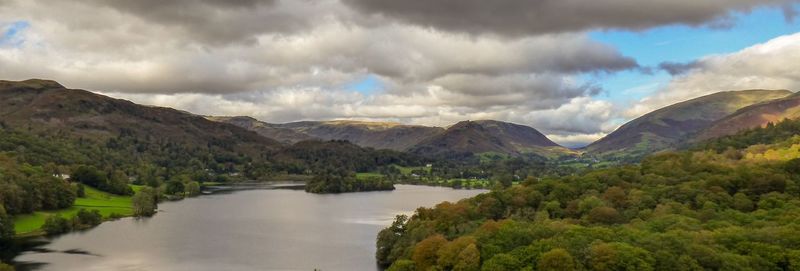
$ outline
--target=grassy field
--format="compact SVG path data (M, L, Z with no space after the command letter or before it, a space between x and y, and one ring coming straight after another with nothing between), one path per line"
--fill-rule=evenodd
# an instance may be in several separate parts
M422 170L426 172L430 173L431 169L430 167L404 167L396 165L395 166L396 168L400 170L401 174L405 175L409 175L411 174L413 170Z
M360 180L361 180L373 177L378 178L382 178L383 176L382 174L378 173L366 172L368 173L356 173L356 178Z
M39 231L45 220L49 215L56 214L66 218L74 216L80 209L97 210L102 214L104 218L108 218L112 214L118 214L124 216L129 216L133 214L131 197L125 196L119 196L100 191L87 186L85 188L86 197L82 198L77 198L73 206L69 208L52 211L41 211L30 214L16 216L14 219L16 234L23 235L34 234ZM142 186L132 186L133 190L138 192Z

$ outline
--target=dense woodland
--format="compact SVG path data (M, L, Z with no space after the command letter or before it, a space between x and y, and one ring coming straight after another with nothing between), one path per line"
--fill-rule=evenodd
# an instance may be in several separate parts
M527 179L523 184L497 190L455 203L442 203L433 208L419 208L412 217L399 216L390 228L382 230L378 237L376 258L380 264L390 266L391 270L800 270L800 184L800 126L798 121L788 121L710 142L693 150L652 155L639 164L591 171L573 176Z
M359 192L374 191L386 191L395 189L393 182L389 179L377 177L357 178L355 173L350 171L335 169L329 169L315 176L305 184L305 191L312 193L320 193L318 194L333 193Z

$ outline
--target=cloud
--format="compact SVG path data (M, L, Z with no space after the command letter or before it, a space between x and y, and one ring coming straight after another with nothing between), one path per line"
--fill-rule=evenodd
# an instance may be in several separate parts
M694 68L682 75L674 77L666 86L655 94L642 100L625 113L627 117L636 117L661 107L678 102L721 91L756 89L787 89L795 91L800 90L800 72L797 68L797 63L800 63L800 32L775 38L764 43L755 45L735 53L711 56L699 59L693 64Z
M636 62L608 46L591 40L583 34L544 35L509 41L488 38L479 39L412 26L392 24L364 27L329 18L305 30L290 33L266 32L249 37L250 42L221 43L208 47L205 39L186 34L186 29L156 19L148 20L139 14L120 13L120 9L137 10L138 5L109 2L114 8L61 1L52 5L36 5L37 1L20 1L0 7L0 16L31 20L30 28L25 32L23 47L0 50L0 68L8 79L39 77L55 79L71 86L106 91L136 93L195 93L222 94L304 87L334 88L371 74L377 75L390 86L386 91L399 92L419 92L441 80L451 85L447 90L454 93L464 93L476 90L453 86L453 77L483 77L496 82L511 82L510 77L563 77L578 73L607 73L639 67ZM198 9L219 8L221 13L252 9L295 10L320 13L310 17L324 17L319 5L332 5L332 1L279 1L268 3L245 2L240 5L216 7L215 2L199 4ZM517 86L516 91L534 92L541 91L548 95L560 89L522 89ZM499 89L509 93L512 86L497 85L482 91L491 92ZM63 14L93 14L91 21ZM561 100L572 98L575 91L566 91ZM309 5L309 11L296 5ZM345 10L341 7L330 10Z
M0 27L5 32L11 22L26 22L26 26L13 34L13 46L0 41L0 74L6 79L47 78L57 80L69 87L89 89L142 103L174 107L200 114L219 115L249 115L272 122L320 119L394 120L406 123L445 126L466 119L497 119L530 125L546 133L573 143L613 130L611 122L619 110L610 103L593 99L602 89L584 79L584 74L607 74L625 70L644 71L648 70L615 48L591 39L586 30L612 28L641 29L671 23L706 24L723 20L733 11L745 11L761 5L751 0L668 1L632 2L628 0L566 1L464 1L448 9L439 7L452 2L329 0L243 0L239 1L197 0L156 1L90 0L64 1L28 0L0 0ZM381 89L367 94L343 89L366 77L381 81ZM687 67L667 63L662 68L678 72ZM788 1L759 1L765 5L780 5ZM406 9L425 4L410 14Z
M671 75L675 76L677 75L681 75L690 71L693 69L698 68L699 64L696 60L684 63L676 62L663 62L658 65L658 69L665 71Z
M474 34L485 34L512 37L520 37L545 33L579 32L587 30L616 28L638 30L669 24L685 24L694 26L707 25L723 25L728 23L732 11L746 12L760 6L779 6L798 2L793 0L652 0L648 1L630 0L544 0L540 1L518 0L443 0L421 1L371 0L341 0L345 3L362 12L393 19L400 22L407 23L449 31Z

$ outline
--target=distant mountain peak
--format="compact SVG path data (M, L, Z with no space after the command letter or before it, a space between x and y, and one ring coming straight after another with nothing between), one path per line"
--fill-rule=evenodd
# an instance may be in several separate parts
M411 150L417 153L427 155L442 155L470 153L476 154L483 153L497 153L514 156L531 153L543 156L550 156L570 153L569 150L557 144L535 129L528 126L493 120L466 120L453 124L443 133L425 140Z
M793 94L787 90L774 90L754 89L752 90L730 91L719 92L692 99L661 108L628 122L610 134L586 147L588 153L598 155L612 155L634 159L650 153L672 148L684 141L690 136L708 127L714 122L727 116L742 108L755 104L785 97Z

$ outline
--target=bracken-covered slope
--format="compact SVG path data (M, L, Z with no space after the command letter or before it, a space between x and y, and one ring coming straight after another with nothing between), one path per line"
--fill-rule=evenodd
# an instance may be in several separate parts
M530 153L548 157L571 152L566 148L560 146L532 127L510 123L491 120L479 120L477 121L462 121L450 127L443 133L428 139L413 147L411 151L418 154L433 156L450 156L464 154L497 153L514 156Z
M326 140L346 140L358 145L365 147L371 147L377 149L388 149L402 151L411 147L426 139L443 132L444 128L412 125L405 125L397 123L385 122L369 122L340 120L338 121L307 121L282 124L273 124L272 127L278 128L289 129L309 136L315 138Z
M709 127L712 123L729 115L744 107L766 101L783 98L792 93L786 90L745 90L721 92L693 99L662 108L627 123L605 137L587 146L585 150L590 154L602 156L614 156L622 159L641 157L650 153L671 148L689 136Z
M0 121L4 126L27 130L37 133L58 134L79 138L101 140L122 135L135 137L145 141L178 143L207 149L211 145L228 149L244 149L252 151L271 149L281 144L275 141L234 125L211 121L199 116L169 108L145 106L136 104L126 100L116 99L83 90L68 89L53 81L32 79L24 81L0 81Z
M769 123L776 123L785 119L795 119L800 118L800 95L794 94L787 97L755 104L741 109L732 114L717 121L715 123L692 138L695 142L736 134L741 131L765 126Z

